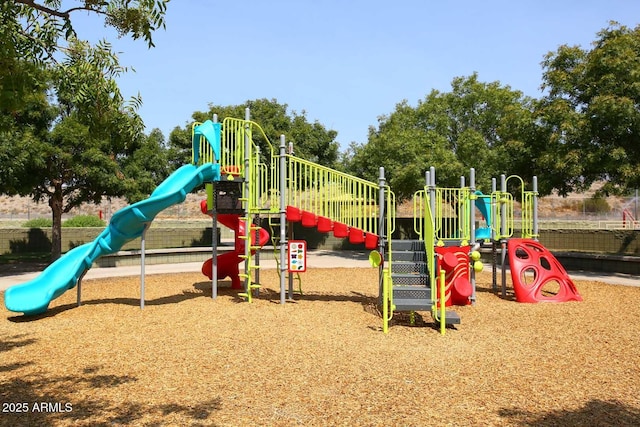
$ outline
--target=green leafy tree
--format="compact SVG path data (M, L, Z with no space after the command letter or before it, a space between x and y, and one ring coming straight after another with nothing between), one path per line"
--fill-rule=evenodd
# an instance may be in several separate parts
M36 200L47 200L52 212L52 256L55 260L61 253L61 222L63 214L85 202L100 202L103 196L122 196L139 197L140 192L149 189L151 175L140 171L155 166L149 159L139 160L152 151L145 146L142 121L136 112L140 100L134 99L129 103L125 103L114 80L124 71L108 44L100 43L94 48L85 42L75 41L70 46L67 57L49 71L50 93L54 93L54 104L49 104L45 89L34 95L34 107L23 112L24 119L9 132L0 132L3 149L24 159L13 171L13 177L3 183L4 193L30 195ZM155 169L161 177L167 173L156 164ZM4 160L1 165L5 167L9 162ZM146 145L153 146L153 141Z
M77 13L87 13L104 17L105 26L114 28L120 36L128 35L135 39L143 38L149 47L153 46L152 33L163 26L167 0L112 0L108 1L82 0L63 2L56 0L0 1L0 143L0 193L29 195L37 200L46 199L52 210L52 256L55 260L61 253L61 216L84 201L98 202L102 197L127 195L134 199L149 186L150 176L144 176L142 154L134 155L139 148L150 150L153 145L150 141L146 146L142 135L143 124L136 111L141 102L139 96L125 104L116 83L116 78L127 69L120 66L108 43L100 42L95 48L77 39L71 18ZM161 177L167 171L159 170L157 174Z
M469 168L474 167L477 172L477 186L490 190L490 179L502 173L513 172L526 173L533 169L521 167L530 164L525 136L533 129L533 101L521 93L497 82L483 83L474 75L453 79L451 92L444 93L434 90L414 107L404 101L396 105L395 111L389 115L380 117L377 129L370 127L368 142L362 145L352 144L347 155L345 168L355 174L371 180L377 179L379 167L384 165L387 179L400 200L411 198L414 192L424 186L426 172L430 166L436 167L438 185L443 186L458 186L462 175L468 175Z
M304 111L300 114L293 112L289 112L287 104L279 104L276 100L258 99L238 105L224 106L210 104L208 112L193 112L192 120L201 122L212 118L213 114L217 114L220 122L228 117L244 119L246 108L250 108L251 120L258 123L274 148L274 154L277 154L281 134L285 135L288 141L293 141L296 155L329 167L336 167L338 163L339 146L336 140L337 132L329 129L317 121L310 123L307 119ZM169 150L170 161L175 168L191 160L191 123L182 128L176 127L169 136ZM267 143L254 133L254 140L260 146L262 155L267 156Z
M548 180L544 185L558 190L560 194L587 189L596 181L605 181L602 192L622 193L640 186L640 170L637 166L640 161L640 59L640 25L632 29L613 22L608 27L600 31L590 50L564 45L547 55L543 63L543 87L547 92L536 110L542 136L538 140L547 143L537 147L540 153L537 166Z
M152 36L155 30L166 27L164 19L168 0L112 0L108 1L86 0L65 1L53 0L1 0L0 5L0 100L5 109L17 108L24 96L38 83L39 75L38 69L40 65L56 62L56 54L66 46L66 41L77 38L72 21L73 16L82 13L103 17L105 26L114 28L120 36L128 35L135 39L144 39L150 48L154 46Z

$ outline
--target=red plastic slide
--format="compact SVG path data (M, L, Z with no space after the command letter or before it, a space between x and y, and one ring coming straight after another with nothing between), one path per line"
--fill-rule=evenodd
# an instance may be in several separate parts
M217 214L217 221L235 232L235 245L232 251L217 255L217 271L218 281L228 277L232 280L232 289L243 289L239 274L239 264L244 260L239 256L245 254L245 240L239 237L246 235L246 229L245 222L240 220L239 214ZM263 247L270 239L270 234L264 229L259 227L258 234L258 246ZM204 262L201 270L204 275L212 280L212 272L213 258ZM201 201L201 209L203 213L208 214L207 205L207 200ZM251 246L256 246L256 234L252 232L251 239Z

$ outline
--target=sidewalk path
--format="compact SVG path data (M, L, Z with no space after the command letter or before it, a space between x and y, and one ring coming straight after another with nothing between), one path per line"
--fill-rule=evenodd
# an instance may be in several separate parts
M371 268L368 259L368 251L338 251L317 250L307 252L307 268ZM610 274L581 271L568 272L573 280L599 281L609 284L631 286L640 286L640 278L632 275L618 274ZM92 279L113 277L138 276L142 273L140 265L130 266L95 268L90 269L84 277L86 279ZM155 264L145 266L145 275L160 274L194 272L200 273L202 262L191 262L189 263ZM38 276L40 272L31 272L22 274L6 276L0 276L0 292L13 285L26 282ZM276 269L276 263L273 257L263 254L260 259L261 269ZM490 266L485 266L485 271L490 272Z
M340 268L371 268L368 258L368 251L339 251L318 250L307 252L307 268ZM113 277L138 276L141 274L141 265L95 268L88 270L83 280ZM193 272L200 273L203 262L191 262L187 263L157 264L145 265L145 275L157 274ZM0 276L0 292L11 286L31 280L38 276L41 272L32 272L13 275ZM262 269L276 269L276 260L265 253L260 258L260 265Z

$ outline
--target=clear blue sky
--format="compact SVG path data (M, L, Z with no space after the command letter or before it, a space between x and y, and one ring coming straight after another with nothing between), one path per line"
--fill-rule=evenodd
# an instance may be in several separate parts
M338 140L344 150L351 141L366 143L369 126L377 126L377 117L393 112L397 103L405 99L413 106L432 90L449 91L452 78L478 72L480 81L498 81L533 97L540 97L543 55L563 44L578 45L589 49L598 31L614 20L631 27L640 24L640 0L468 0L450 1L422 0L248 0L242 1L174 0L169 3L166 19L168 28L154 35L156 47L148 50L144 41L119 40L95 18L73 17L79 36L92 40L105 37L112 41L122 64L136 69L119 80L121 89L126 97L140 93L144 103L139 111L149 131L157 126L167 137L172 128L190 123L193 111L207 111L209 104L232 105L259 98L274 99L299 113L305 110L309 121L317 121L338 132Z

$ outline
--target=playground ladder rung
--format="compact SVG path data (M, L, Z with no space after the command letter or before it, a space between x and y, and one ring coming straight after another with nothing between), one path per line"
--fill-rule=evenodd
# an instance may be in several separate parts
M261 287L262 286L257 284L253 284L248 287L251 289L260 289Z
M248 240L249 238L249 236L243 235L239 236L238 237L238 238L244 240Z
M239 257L237 258L245 259L245 260L249 258L247 255L242 254L237 256Z
M239 293L237 294L239 298L240 297L249 298L249 297L248 293L242 292L244 293Z
M249 268L254 269L259 269L262 267L258 265L250 265Z
M241 278L244 278L245 279L249 277L249 275L244 273L241 273L237 275Z
M262 248L262 246L254 245L249 247L251 248L249 249L254 250L258 250Z

